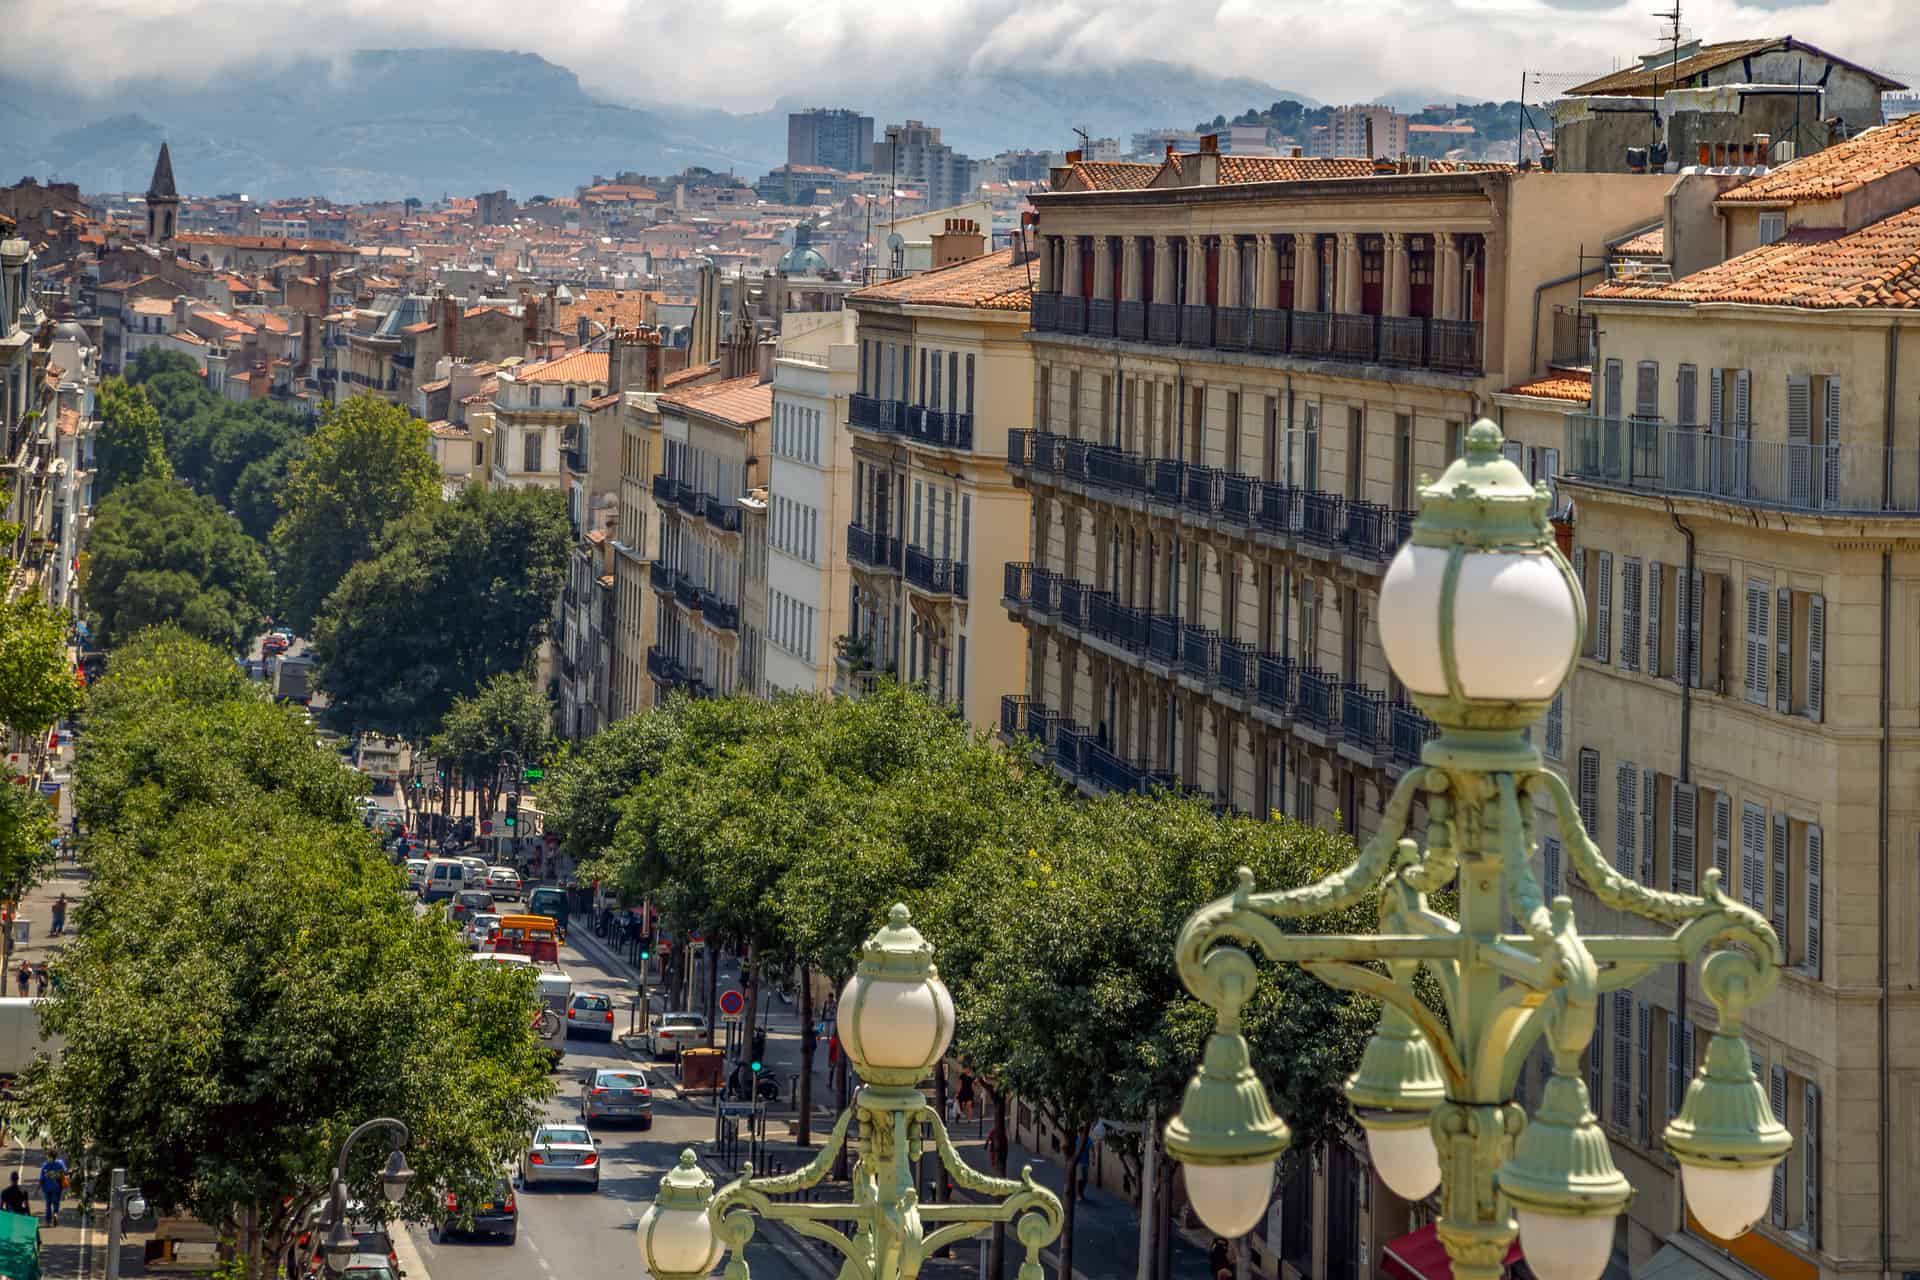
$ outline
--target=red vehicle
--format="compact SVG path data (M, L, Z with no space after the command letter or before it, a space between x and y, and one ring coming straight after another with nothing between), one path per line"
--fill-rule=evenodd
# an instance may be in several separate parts
M558 946L561 938L555 922L551 917L534 915L503 915L488 939L488 947L497 954L522 954L535 962L559 963Z

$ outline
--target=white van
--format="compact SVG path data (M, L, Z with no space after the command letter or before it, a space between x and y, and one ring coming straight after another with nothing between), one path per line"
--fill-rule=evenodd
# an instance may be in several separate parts
M548 1052L555 1066L564 1055L567 1036L566 1012L572 997L573 986L570 976L558 968L545 967L538 976L538 992L545 1007L556 1016L548 1023L552 1031L544 1037Z
M467 885L470 871L460 860L451 858L434 858L429 861L427 874L421 885L420 895L423 902L431 902L450 899Z

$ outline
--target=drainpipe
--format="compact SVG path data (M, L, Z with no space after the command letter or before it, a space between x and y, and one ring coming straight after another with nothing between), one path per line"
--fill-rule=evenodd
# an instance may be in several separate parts
M1881 551L1879 742L1877 930L1879 1135L1878 1150L1879 1229L1882 1277L1891 1275L1891 1126L1889 893L1890 889L1890 831L1889 794L1891 766L1891 548ZM1886 349L1883 508L1891 508L1892 485L1891 448L1893 443L1898 369L1898 325L1897 321L1889 327Z
M1690 642L1676 645L1676 657L1680 675L1681 705L1679 732L1679 781L1691 784L1691 729L1692 647ZM1686 550L1677 592L1683 634L1690 636L1694 620L1691 615L1693 607L1692 579L1696 561L1695 533L1680 520L1669 499L1667 505L1672 524L1685 540ZM1676 966L1676 1015L1684 1020L1688 1017L1689 967L1685 962ZM1695 873L1698 878L1698 809L1696 804ZM1682 1209L1680 1227L1685 1230L1685 1213Z
M1589 276L1603 273L1606 260L1603 254L1597 265L1591 268L1582 267L1574 272L1544 281L1534 288L1531 314L1531 335L1530 354L1527 377L1532 378L1539 370L1538 354L1540 325L1540 307L1545 290L1566 284L1575 283Z

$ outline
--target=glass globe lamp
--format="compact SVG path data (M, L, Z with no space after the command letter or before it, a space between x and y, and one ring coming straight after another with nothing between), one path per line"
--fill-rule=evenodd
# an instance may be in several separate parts
M639 1219L636 1234L644 1267L657 1280L692 1280L709 1274L725 1253L725 1246L715 1233L707 1211L714 1189L712 1179L700 1168L692 1149L682 1151L676 1167L664 1174L656 1197Z
M1791 1136L1772 1113L1766 1094L1752 1068L1751 1057L1743 1037L1723 1031L1712 1038L1703 1067L1690 1084L1680 1112L1667 1126L1662 1142L1681 1164L1682 1185L1690 1210L1703 1228L1721 1239L1732 1239L1749 1230L1770 1207L1773 1169L1792 1147Z
M932 962L933 946L911 925L908 909L901 903L890 908L888 923L868 940L855 975L842 987L838 1019L843 1048L862 1081L898 1088L918 1086L945 1053L953 1038L955 1019L952 999Z

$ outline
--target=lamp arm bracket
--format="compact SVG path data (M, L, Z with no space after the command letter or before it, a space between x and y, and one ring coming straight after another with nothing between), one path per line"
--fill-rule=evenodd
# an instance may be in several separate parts
M1511 909L1515 918L1531 937L1547 941L1555 936L1554 922L1534 873L1531 856L1533 845L1530 815L1519 803L1514 774L1498 774L1502 856Z
M1064 1210L1055 1194L1035 1181L1030 1163L1024 1166L1018 1179L1002 1178L980 1172L965 1161L952 1142L950 1135L937 1111L929 1106L920 1111L920 1119L932 1134L940 1162L952 1177L956 1186L975 1194L998 1200L1009 1200L1015 1197L1031 1197L1036 1208L1052 1216L1056 1232L1064 1221ZM978 1212L988 1210L990 1206L968 1205L968 1209ZM922 1211L931 1214L936 1206L927 1206Z
M1603 904L1658 922L1677 924L1714 912L1718 904L1708 898L1650 889L1619 873L1606 861L1583 828L1575 801L1564 778L1550 770L1542 769L1529 777L1528 792L1544 786L1552 800L1563 842L1578 874ZM1717 889L1717 870L1707 872L1709 890Z
M755 1191L767 1196L791 1194L812 1188L825 1177L845 1143L847 1131L855 1113L852 1107L841 1114L816 1155L808 1164L788 1174L751 1179L745 1174L720 1190L715 1199L715 1209L723 1209L730 1195L736 1188Z
M1350 963L1302 960L1302 967L1329 986L1371 996L1398 1009L1411 1019L1431 1045L1450 1081L1459 1086L1465 1086L1468 1074L1445 1024L1409 989L1385 974Z
M1601 971L1594 988L1596 994L1628 988L1658 968L1658 962L1634 962L1630 961L1615 964Z

